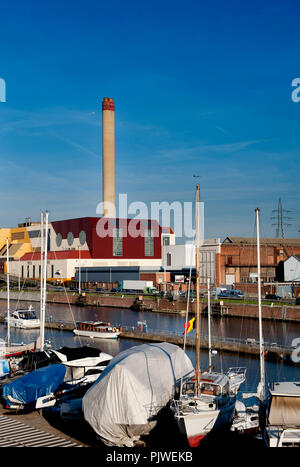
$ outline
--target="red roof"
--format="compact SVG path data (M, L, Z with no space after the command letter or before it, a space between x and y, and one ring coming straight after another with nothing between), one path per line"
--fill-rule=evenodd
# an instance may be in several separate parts
M167 227L162 227L162 232L164 233L168 233L172 234L174 233L172 229L173 228Z
M52 260L75 259L91 259L90 251L86 250L80 250L80 252L77 250L67 250L65 251L52 251L47 253L47 259ZM35 253L27 253L20 258L21 261L40 261L41 257L40 251Z

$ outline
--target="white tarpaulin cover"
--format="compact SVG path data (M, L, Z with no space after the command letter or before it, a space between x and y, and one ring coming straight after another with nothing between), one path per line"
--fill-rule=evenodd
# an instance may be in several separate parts
M270 410L269 415L269 424L273 426L300 426L300 397L294 397L290 396L286 397L282 396L276 396L272 395Z
M181 348L169 343L155 343L136 346L122 352L112 359L105 370L84 396L82 405L85 419L107 445L124 446L133 446L134 442L143 434L148 434L157 423L153 418L174 396L176 387L179 387L181 378L191 377L194 373L194 368L189 358Z

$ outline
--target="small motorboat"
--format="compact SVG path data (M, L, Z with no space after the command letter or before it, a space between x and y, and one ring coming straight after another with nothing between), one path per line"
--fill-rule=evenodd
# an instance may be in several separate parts
M259 433L260 426L259 423L259 405L246 406L241 400L236 400L235 409L233 420L231 427L231 431L235 431L236 432L247 435L254 435Z
M74 330L73 331L75 335L84 337L97 338L114 339L118 338L121 332L121 328L112 325L108 322L98 321L84 321L80 322L77 322Z
M17 328L28 329L40 328L40 321L37 317L34 309L31 304L27 309L17 309L13 312L10 315L9 319L9 323L11 328L13 327ZM8 322L8 317L6 317L5 319L6 325Z
M51 363L47 366L43 366L20 377L16 380L9 383L3 386L1 392L1 403L6 409L15 410L25 410L30 411L55 405L58 399L67 394L71 394L75 393L82 388L86 390L99 376L113 357L110 355L98 350L98 356L88 356L73 360L65 360L66 355L58 351L53 351L59 358L62 363ZM64 351L64 347L60 350Z

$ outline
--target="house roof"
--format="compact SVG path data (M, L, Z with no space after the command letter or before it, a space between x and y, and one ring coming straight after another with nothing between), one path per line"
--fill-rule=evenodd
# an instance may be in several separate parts
M172 229L173 228L167 227L162 227L162 233L168 233L172 234L174 233Z
M90 251L86 250L80 250L80 255L78 250L67 250L65 251L55 251L47 252L47 259L50 260L74 259L91 259ZM32 253L27 253L20 258L21 261L40 261L41 257L41 256L40 252L36 252Z
M300 256L298 255L291 255L290 257L289 255L289 259L288 257L284 262L288 261L289 260L293 257L297 259L299 262L300 260Z
M282 246L292 246L290 245L300 246L300 238L261 238L260 241L261 244L266 244ZM222 243L228 243L243 244L248 245L257 244L257 239L254 237L235 237L229 236L231 237L226 237Z

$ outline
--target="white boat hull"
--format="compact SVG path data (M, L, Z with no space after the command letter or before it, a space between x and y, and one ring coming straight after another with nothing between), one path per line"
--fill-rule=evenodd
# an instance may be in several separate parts
M108 332L101 332L87 331L75 329L73 331L75 335L84 337L108 339L116 339L119 337L120 333L119 331L113 332L114 331Z
M40 321L39 319L25 320L18 319L18 320L11 318L10 319L10 326L11 328L16 327L14 328L29 329L35 329L40 328ZM5 321L7 325L7 318L5 318Z
M233 403L219 410L203 410L188 414L181 415L177 413L175 417L177 421L180 431L186 436L191 447L197 447L201 441L207 434L213 430L220 429L230 425L232 422L235 405L234 401Z
M0 346L0 357L3 358L7 358L20 355L24 353L25 352L29 352L34 351L36 347L36 343L31 343L29 344L19 344L8 346L6 345Z

